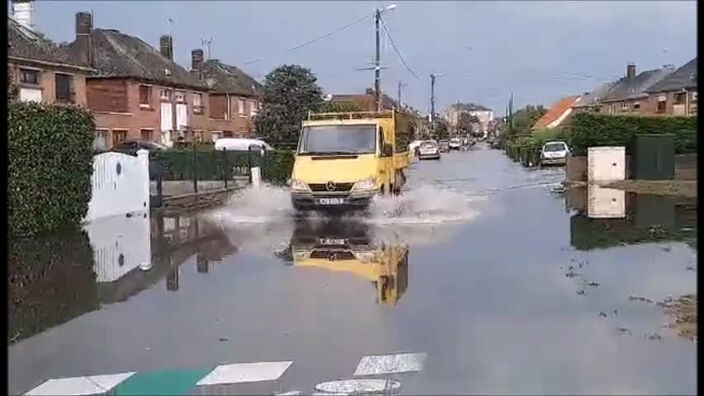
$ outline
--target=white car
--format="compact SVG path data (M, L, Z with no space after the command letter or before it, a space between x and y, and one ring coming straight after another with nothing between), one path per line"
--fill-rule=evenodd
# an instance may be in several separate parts
M439 160L441 155L438 144L435 140L428 140L423 142L422 142L418 148L418 156L420 160L427 159L434 159Z
M220 151L248 151L250 146L253 146L253 149L259 149L263 147L267 150L272 150L273 148L265 142L261 140L256 139L238 138L221 138L216 140L214 145L214 149Z
M567 158L570 153L569 148L565 142L559 141L546 142L542 148L540 160L541 165L559 165L566 164Z
M452 138L449 142L449 148L452 150L460 150L462 145L462 142L460 138Z

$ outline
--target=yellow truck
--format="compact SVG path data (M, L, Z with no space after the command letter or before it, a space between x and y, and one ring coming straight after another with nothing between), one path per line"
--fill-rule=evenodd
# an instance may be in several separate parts
M411 136L410 116L401 112L392 110L375 112L312 113L303 121L290 182L292 204L296 210L337 209L365 209L376 194L386 194L399 193L406 180L406 173L410 159L408 148Z

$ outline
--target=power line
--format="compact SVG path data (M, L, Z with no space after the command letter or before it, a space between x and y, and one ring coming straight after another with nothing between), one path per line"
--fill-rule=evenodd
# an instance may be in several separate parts
M366 19L370 17L370 15L366 15L335 30L325 34L317 38L308 41L295 47L289 49L285 52L291 52L303 47L321 40L341 31L361 22Z
M385 31L389 38L389 40L393 48L399 57L402 63L405 67L413 76L416 80L419 80L419 78L413 70L412 70L403 57L401 53L397 47L389 31L386 26L384 21L383 18L380 18L384 31Z
M332 36L332 35L355 25L371 17L371 15L366 15L349 23L334 30L323 35L313 39L291 48L285 51L284 54L286 54L314 43L328 37ZM262 58L258 58L256 59L245 63L245 65L255 63L264 59Z

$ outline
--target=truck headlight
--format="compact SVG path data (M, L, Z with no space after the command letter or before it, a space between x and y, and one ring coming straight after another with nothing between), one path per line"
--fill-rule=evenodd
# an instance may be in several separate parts
M311 191L306 183L296 179L291 179L290 182L290 186L292 190L299 191Z
M366 179L365 179L355 183L353 187L354 190L371 190L375 188L375 182L373 178L368 178Z

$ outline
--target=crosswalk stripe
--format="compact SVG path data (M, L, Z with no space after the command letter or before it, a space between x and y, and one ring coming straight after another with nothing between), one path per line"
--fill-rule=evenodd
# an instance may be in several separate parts
M371 356L364 356L360 361L355 371L354 376L363 376L372 375L391 374L416 371L421 371L423 367L426 357L426 353L402 353L400 354L379 355Z
M88 395L105 393L110 391L119 384L131 377L136 372L128 372L118 374L89 376L52 379L46 381L32 390L28 391L25 395Z
M210 385L244 383L251 382L270 381L278 379L288 368L294 362L290 361L283 361L279 362L268 362L246 363L241 363L218 366L204 378L197 383L198 386Z

